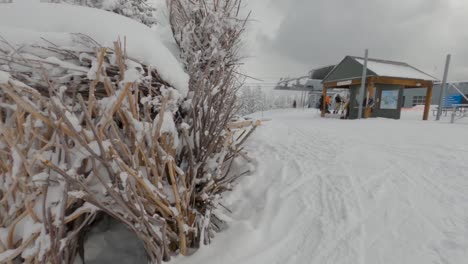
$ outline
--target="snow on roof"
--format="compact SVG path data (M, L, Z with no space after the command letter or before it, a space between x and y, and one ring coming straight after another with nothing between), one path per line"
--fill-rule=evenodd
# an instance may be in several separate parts
M188 76L182 68L179 62L162 43L156 33L146 26L134 20L103 10L72 5L40 3L28 1L20 2L10 4L3 4L0 9L0 36L4 38L9 42L19 45L25 44L44 43L43 38L60 46L74 47L79 48L83 46L74 41L75 38L72 33L81 33L89 36L103 46L113 47L113 42L119 38L123 41L126 36L126 48L128 56L141 62L155 67L162 78L183 94L188 91Z
M409 79L415 79L436 81L436 78L417 69L405 63L399 62L380 60L372 59L368 59L367 68L375 73L379 76L392 77L404 78ZM357 57L353 57L356 61L363 65L365 59Z

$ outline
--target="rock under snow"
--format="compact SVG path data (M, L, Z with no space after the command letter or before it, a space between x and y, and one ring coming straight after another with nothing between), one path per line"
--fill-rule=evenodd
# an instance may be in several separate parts
M146 253L143 245L140 240L136 237L134 233L127 228L122 224L113 219L108 217L104 217L104 220L92 228L89 235L84 244L84 253L85 259L84 263L89 264L110 264L114 263L127 264L143 264L148 263ZM77 261L76 264L82 263L83 262Z

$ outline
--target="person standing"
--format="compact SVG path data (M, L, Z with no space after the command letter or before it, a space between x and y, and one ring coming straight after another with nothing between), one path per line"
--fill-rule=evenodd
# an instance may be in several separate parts
M293 102L293 108L296 108L297 104L295 99Z
M323 109L323 104L324 100L323 99L323 95L321 95L316 105L316 108L320 110L321 112Z
M334 114L338 114L341 108L342 104L342 100L340 95L338 93L335 97L335 107L333 112Z
M350 108L350 99L348 95L347 97L346 97L342 99L343 105L343 109L341 115L341 119L347 119L349 118Z
M329 113L330 113L331 101L331 96L327 96L326 99L326 112Z

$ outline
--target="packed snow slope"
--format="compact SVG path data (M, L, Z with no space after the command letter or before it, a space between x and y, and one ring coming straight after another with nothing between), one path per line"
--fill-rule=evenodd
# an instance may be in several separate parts
M376 119L356 121L318 118L316 111L291 110L265 113L263 117L272 119L259 128L249 142L247 148L255 159L255 171L241 180L232 192L224 200L222 204L232 209L232 214L226 213L230 227L224 232L216 235L213 243L187 258L178 258L172 263L183 264L287 264L386 263L390 264L439 263L462 264L468 261L468 123L449 124L415 120L415 115L410 113L409 120ZM423 114L417 113L418 118Z

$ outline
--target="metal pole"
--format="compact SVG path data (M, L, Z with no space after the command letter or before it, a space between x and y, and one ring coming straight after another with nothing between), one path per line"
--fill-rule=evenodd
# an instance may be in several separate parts
M307 107L306 108L307 103L306 105L307 99L307 91L304 91L303 107L305 110Z
M303 110L305 107L304 108L305 96L305 91L303 91L302 102L301 102Z
M361 119L362 117L363 107L363 103L365 86L367 71L368 53L368 49L366 49L365 52L365 56L363 70L361 82L361 85L359 93L358 102L359 106L358 111L358 119Z
M264 117L264 111L266 99L266 93L263 93L263 101L261 114L262 120Z
M451 57L451 56L452 55L448 54L446 60L445 70L444 73L443 80L440 93L439 104L438 106L436 119L437 121L440 120L441 112L442 114L443 100L445 95L445 91L446 87L448 74Z
M451 119L451 123L454 123L455 119L456 111L456 105L453 105Z
M301 107L304 109L304 105L305 91L302 91L301 103Z

